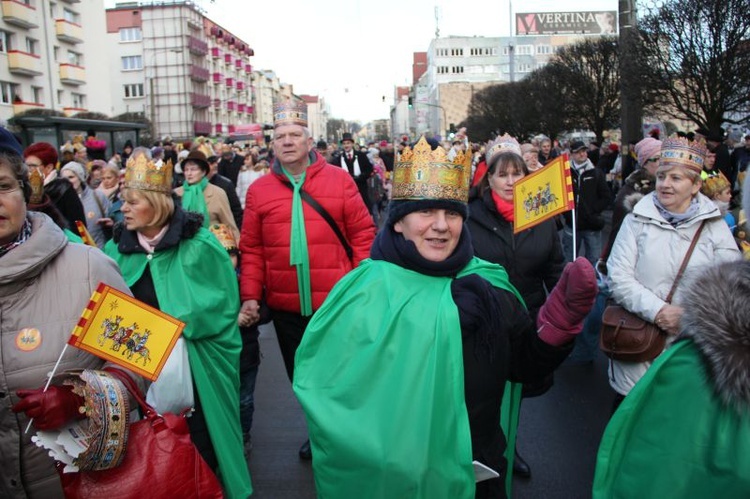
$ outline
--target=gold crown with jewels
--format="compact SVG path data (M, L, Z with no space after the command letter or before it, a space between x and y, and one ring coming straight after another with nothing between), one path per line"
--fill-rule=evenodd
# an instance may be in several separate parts
M522 156L521 148L517 140L506 133L503 135L498 137L486 146L487 153L486 154L486 160L488 163L495 154L506 152L512 152L520 156Z
M662 143L661 150L660 168L664 167L683 166L697 173L701 173L703 169L705 161L708 151L703 140L698 140L690 141L686 138L680 137L666 138Z
M34 205L40 205L44 199L44 174L37 168L31 168L28 176L31 189L31 195L29 200L29 204Z
M452 161L448 159L446 150L439 145L434 151L423 135L413 149L407 146L402 152L393 172L392 200L405 200L438 199L467 203L470 184L472 157L471 153L458 152Z
M150 160L144 154L140 154L137 158L130 157L127 162L124 180L124 185L126 188L150 191L160 192L169 194L172 190L173 165L170 159L165 163L157 164Z
M276 102L273 107L274 123L274 127L291 124L306 127L308 126L308 116L307 105L304 101L287 99L289 100L280 101Z

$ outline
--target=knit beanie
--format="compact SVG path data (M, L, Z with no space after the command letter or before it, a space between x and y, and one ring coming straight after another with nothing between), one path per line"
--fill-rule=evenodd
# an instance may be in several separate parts
M647 137L635 144L634 149L637 156L638 163L642 168L645 164L646 160L659 154L661 150L662 142L652 137Z
M70 171L74 173L80 180L82 184L86 182L87 176L86 170L80 163L74 162L69 162L61 169L61 173L66 171Z

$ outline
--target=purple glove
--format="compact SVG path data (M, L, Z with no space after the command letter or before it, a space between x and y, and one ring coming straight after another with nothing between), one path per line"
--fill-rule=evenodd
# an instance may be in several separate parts
M81 418L86 416L80 412L80 407L84 405L84 399L72 392L72 387L65 385L61 386L51 385L46 392L42 389L30 390L19 390L15 393L21 400L12 407L13 412L25 412L26 416L34 419L33 423L35 427L41 430L50 430L58 428L74 418Z
M537 324L540 339L546 343L555 346L560 346L574 340L576 335L582 330L584 320L592 308L598 293L598 288L595 272L589 261L581 257L574 262L567 264L557 284L538 313Z

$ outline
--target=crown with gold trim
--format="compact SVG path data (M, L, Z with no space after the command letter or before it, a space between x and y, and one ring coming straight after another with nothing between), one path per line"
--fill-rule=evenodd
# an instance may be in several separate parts
M31 168L28 176L31 189L31 195L29 200L29 204L34 205L39 205L43 202L44 196L44 181L45 177L39 168Z
M287 99L287 100L276 102L273 107L274 123L274 127L285 125L299 125L304 127L308 127L308 116L307 105L304 101Z
M717 172L716 174L710 175L704 179L700 190L702 194L712 199L713 199L715 195L719 194L726 189L731 187L730 182L722 172Z
M162 162L158 164L149 159L144 154L140 154L135 158L131 157L127 160L124 182L125 188L159 192L170 194L172 188L173 165L170 159L165 163Z
M225 224L211 224L209 227L210 232L217 238L226 251L230 252L238 250L237 244L233 235L229 227Z
M486 149L486 161L489 162L494 155L505 152L512 152L520 156L522 156L520 145L516 139L508 134L506 133L501 136L499 136L487 144Z
M402 152L393 172L392 200L415 200L428 199L454 201L467 204L470 181L472 157L470 153L458 152L452 161L448 160L446 150L439 146L434 151L423 135L412 150L408 145Z
M697 173L701 173L703 169L708 151L703 140L698 140L690 141L686 138L680 137L671 137L662 141L661 150L660 168L668 168L676 166L683 166Z

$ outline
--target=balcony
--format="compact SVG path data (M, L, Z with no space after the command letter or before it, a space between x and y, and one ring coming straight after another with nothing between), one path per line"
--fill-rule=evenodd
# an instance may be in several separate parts
M80 3L80 0L61 0L63 1L70 4Z
M245 90L245 83L242 81L237 81L235 86L238 92L240 92Z
M252 106L247 106L246 111L247 114L249 115L253 114L254 111L254 107Z
M235 87L234 86L234 79L230 77L229 77L225 79L226 86L229 88Z
M8 70L13 74L29 76L36 76L42 74L42 64L40 56L16 50L8 50Z
M12 104L14 116L15 115L28 111L32 109L43 109L45 104L27 102L17 101Z
M191 80L198 82L207 82L211 76L209 69L199 66L195 65L191 65L189 76L190 76Z
M204 56L208 54L208 45L206 41L201 40L194 36L188 36L188 49L190 53L195 55Z
M221 99L215 98L214 100L213 98L212 104L214 108L219 109L221 106Z
M226 105L228 111L232 112L236 110L236 105L235 101L227 101Z
M240 103L237 105L237 109L238 113L244 113L246 108L246 105L242 103Z
M66 63L60 63L60 79L61 83L71 85L81 85L86 83L86 75L84 67Z
M211 54L212 58L217 59L215 58L220 58L222 57L222 53L220 48L218 47L212 47L211 50Z
M56 27L56 33L58 40L74 44L77 44L83 42L83 30L81 26L64 19L58 19L55 21Z
M245 72L249 74L251 74L253 70L252 65L248 64L246 64L245 67Z
M89 110L85 108L73 107L63 107L63 113L68 117L74 116L76 114L82 112L86 112Z
M218 135L218 133L222 133L223 127L223 126L221 123L217 123L215 126L215 131Z
M223 80L224 77L223 74L219 73L213 73L212 78L214 84L220 84Z
M228 54L224 54L224 58L225 64L230 65L231 65L233 61L233 57L231 54L227 53Z
M233 133L235 132L236 128L236 126L232 124L229 124L228 127L228 133L232 134Z
M235 69L239 71L241 71L243 68L243 63L241 59L239 58L238 57L235 61Z
M5 22L25 29L36 28L38 27L37 13L35 8L16 0L2 0L2 17Z
M206 108L210 107L212 101L211 96L197 93L191 93L191 104L193 108L197 108L199 109Z
M212 126L210 122L199 121L195 121L193 125L195 135L211 135Z

